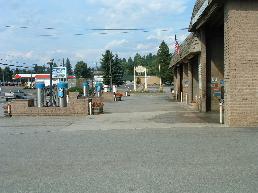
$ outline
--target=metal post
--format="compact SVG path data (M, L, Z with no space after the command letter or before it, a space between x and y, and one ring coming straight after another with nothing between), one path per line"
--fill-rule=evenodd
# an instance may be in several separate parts
M134 67L134 91L136 91L136 79L135 66Z
M147 91L147 68L145 68L145 91Z
M31 71L30 84L30 88L32 88L32 71Z
M186 104L188 104L188 94L186 94Z
M160 83L160 90L162 90L162 84L161 74L160 70L161 72L161 67L159 63L159 69Z
M53 63L54 59L51 59L49 63L47 64L50 64L50 105L48 106L53 106L53 93L52 78L52 73Z
M181 92L181 103L183 103L183 92Z

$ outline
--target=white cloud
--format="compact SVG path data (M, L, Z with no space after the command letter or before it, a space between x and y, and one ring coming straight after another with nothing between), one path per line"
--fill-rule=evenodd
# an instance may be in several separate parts
M153 46L149 44L138 44L136 47L137 50L139 51L144 50L148 50L153 48Z
M112 51L112 49L120 47L125 45L128 44L128 41L124 39L120 40L114 40L108 43L105 47L106 51L107 49L111 49Z
M104 0L96 1L90 0L90 3L97 5L102 8L100 8L95 16L105 20L106 27L131 26L137 25L138 23L144 19L148 19L154 15L163 15L168 13L171 14L179 14L185 11L186 7L186 1L184 0L140 0L108 0L110 1Z
M174 31L172 28L170 29L167 30L169 31L163 32L162 29L157 29L150 35L145 39L149 40L156 40L160 42L164 40L166 42L170 42L174 40L174 35L172 35L176 33Z

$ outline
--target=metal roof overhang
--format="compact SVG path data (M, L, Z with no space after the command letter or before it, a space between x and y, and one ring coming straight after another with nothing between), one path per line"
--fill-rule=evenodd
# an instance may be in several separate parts
M206 0L195 15L192 18L190 23L189 30L190 32L194 32L196 31L204 25L211 17L213 15L222 7L224 2L220 0Z

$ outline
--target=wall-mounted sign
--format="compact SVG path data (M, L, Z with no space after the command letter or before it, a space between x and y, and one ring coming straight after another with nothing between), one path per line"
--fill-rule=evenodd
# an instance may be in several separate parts
M52 78L58 78L56 79L61 78L67 78L67 71L66 67L54 67L52 71Z
M212 77L211 80L212 85L213 84L218 82L218 79L216 77Z
M213 95L216 97L221 97L221 92L220 91L216 91L216 93L215 91Z
M190 80L184 80L184 86L187 87L188 87L190 82L188 81Z

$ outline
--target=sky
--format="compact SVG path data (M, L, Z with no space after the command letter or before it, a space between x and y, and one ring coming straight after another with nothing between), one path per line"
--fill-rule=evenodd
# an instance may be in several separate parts
M29 65L34 64L42 65L47 63L50 59L54 58L56 63L61 64L62 58L69 58L74 66L78 60L83 60L93 67L99 65L100 59L105 50L110 49L113 53L126 58L133 57L136 53L145 54L151 53L156 54L160 43L164 40L169 46L172 53L174 50L174 35L176 34L180 43L185 39L188 34L186 29L189 25L192 12L195 0L72 0L0 0L0 58L12 64L16 63ZM98 31L92 29L108 29L108 28L131 29L139 29L135 31L131 30L111 31Z

